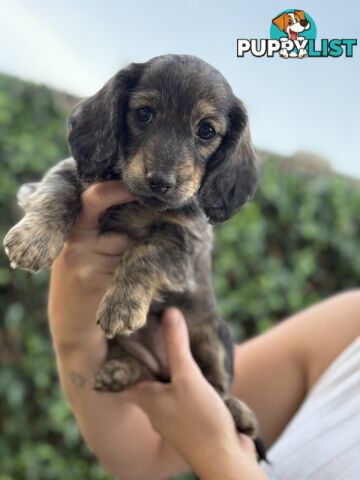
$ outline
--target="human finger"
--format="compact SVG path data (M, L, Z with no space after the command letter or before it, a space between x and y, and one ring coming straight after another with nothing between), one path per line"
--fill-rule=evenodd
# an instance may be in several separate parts
M162 321L164 337L164 342L172 381L176 376L189 373L194 368L200 372L200 371L192 356L190 346L189 336L186 322L184 317L178 308L171 307L164 312Z

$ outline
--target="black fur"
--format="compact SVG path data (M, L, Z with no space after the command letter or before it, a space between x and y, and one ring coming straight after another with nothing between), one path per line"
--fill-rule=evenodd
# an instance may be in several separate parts
M222 144L216 154L211 158L199 193L201 206L212 223L224 222L237 210L253 197L257 187L258 171L255 152L251 143L246 112L241 102L236 99L229 113L229 128Z
M95 95L81 102L73 111L68 121L68 141L72 155L77 161L79 177L86 182L105 180L119 178L120 171L119 164L124 154L124 140L126 136L126 110L130 91L135 87L145 67L144 64L133 63L128 67L120 71L106 83L102 89Z

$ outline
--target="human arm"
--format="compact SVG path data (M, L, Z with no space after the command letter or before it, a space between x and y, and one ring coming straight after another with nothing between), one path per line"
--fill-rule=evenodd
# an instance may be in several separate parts
M305 397L316 381L325 370L335 359L360 333L360 290L352 290L332 297L310 307L292 316L267 332L237 346L235 354L235 373L232 392L247 403L253 410L258 418L262 437L268 448L274 443L300 406Z

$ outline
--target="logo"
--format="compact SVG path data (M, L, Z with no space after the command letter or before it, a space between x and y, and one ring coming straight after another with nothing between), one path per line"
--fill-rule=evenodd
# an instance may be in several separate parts
M315 23L311 17L302 10L297 10L291 11L287 10L272 20L270 31L270 37L271 39L280 41L281 48L280 51L280 55L285 58L292 57L302 58L309 54L306 48L307 40L311 40L315 41L316 37L316 28Z
M272 19L269 39L237 39L237 57L243 57L247 54L251 54L256 57L272 57L276 54L285 59L291 58L334 57L353 57L353 52L354 48L357 44L357 39L331 39L323 38L316 44L317 29L314 20L305 10L291 9L280 12L277 16Z

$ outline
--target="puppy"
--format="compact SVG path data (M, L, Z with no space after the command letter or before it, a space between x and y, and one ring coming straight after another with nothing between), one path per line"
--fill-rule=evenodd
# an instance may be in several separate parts
M136 202L110 208L101 220L100 234L123 232L133 239L133 244L122 258L97 313L97 320L109 340L108 360L95 378L94 389L101 391L120 391L144 379L170 380L161 336L160 313L169 305L175 306L183 311L188 325L192 352L204 375L222 397L233 415L238 430L249 435L255 440L260 456L264 457L255 416L246 405L229 394L233 372L233 342L227 326L218 314L211 279L211 256L212 234L210 223L224 222L254 194L257 182L256 156L251 142L246 111L240 100L235 97L228 83L217 70L196 57L183 55L164 55L143 63L135 63L120 71L96 94L77 105L69 119L69 145L73 157L61 162L48 172L40 183L20 189L19 201L26 213L23 219L9 231L3 243L13 266L35 271L50 266L63 247L80 209L80 195L90 183L120 178L136 198Z
M306 18L304 11L299 10L292 13L285 13L280 15L271 21L272 23L277 26L280 30L285 32L288 36L289 40L294 41L298 39L298 34L310 28L310 24ZM295 57L303 58L307 53L306 49L301 48L297 54L291 52L290 56ZM284 58L288 58L289 54L287 50L284 49L279 52Z

